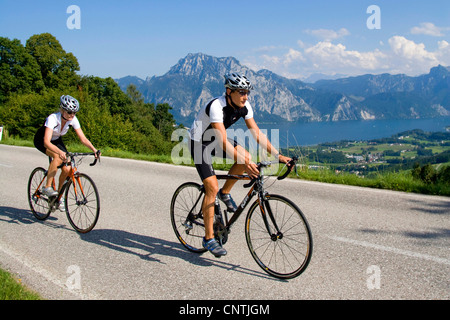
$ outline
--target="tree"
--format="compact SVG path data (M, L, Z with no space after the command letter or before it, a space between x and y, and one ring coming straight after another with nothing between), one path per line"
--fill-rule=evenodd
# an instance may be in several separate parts
M142 104L144 103L144 99L142 95L137 89L137 87L133 84L131 84L127 87L126 92L127 96L129 97L133 105L137 105Z
M124 92L120 88L116 82L110 77L104 78L90 76L88 77L84 77L80 83L84 90L97 99L99 103L109 107L109 110L112 115L118 114L122 114L125 118L125 119L129 119L133 111L130 100Z
M68 85L72 85L76 84L78 77L75 72L81 70L77 58L71 53L66 53L57 39L52 35L48 33L44 33L42 34L34 35L27 40L26 44L26 48L29 54L33 56L40 67L42 78L47 88L60 88Z
M153 125L161 132L166 139L169 139L173 131L174 126L176 123L174 119L172 114L170 112L172 109L169 104L165 103L161 104L158 104L155 109L155 113L153 121Z
M33 57L27 52L25 48L18 39L11 40L0 36L0 102L5 100L8 95L15 92L21 93L40 92L44 87L44 83L41 75L39 66Z

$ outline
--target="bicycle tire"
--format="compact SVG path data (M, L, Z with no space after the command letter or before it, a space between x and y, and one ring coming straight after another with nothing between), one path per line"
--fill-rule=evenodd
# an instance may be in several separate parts
M40 192L43 186L44 188L43 181L47 175L47 171L41 167L36 167L31 173L29 178L27 187L28 195L28 202L31 210L36 219L41 220L45 220L50 216L51 210L48 204L49 202L49 198Z
M313 246L312 241L312 235L308 223L301 210L291 201L283 196L275 195L265 195L265 201L264 208L267 215L267 221L273 233L269 236L261 211L258 200L254 202L250 208L246 218L245 229L247 244L252 256L258 265L266 272L272 276L282 279L291 279L300 275L307 267L311 259ZM273 221L269 215L269 207L273 214L273 218L281 232L277 237Z
M87 175L79 172L75 177L75 187L72 180L70 180L65 192L65 199L64 203L67 217L72 227L79 233L87 233L94 228L98 220L100 212L100 197L96 186L93 180Z
M188 182L179 186L172 197L170 210L171 222L177 238L183 246L192 252L199 253L206 252L206 249L202 246L202 242L205 232L203 218L201 213L201 209L203 198L198 201L200 195L203 191L201 185L193 182Z

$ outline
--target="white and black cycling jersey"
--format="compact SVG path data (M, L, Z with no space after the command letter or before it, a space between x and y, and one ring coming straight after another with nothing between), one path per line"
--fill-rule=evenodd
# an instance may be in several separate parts
M190 138L191 140L199 142L203 140L204 133L211 128L211 123L223 123L226 129L236 122L241 118L247 120L253 118L253 110L249 102L247 100L243 108L235 108L228 103L225 95L222 96L214 98L201 109L197 115L193 123L189 132Z
M67 121L64 127L62 129L61 124L62 126L61 116L62 116L60 112L58 112L50 115L46 120L44 126L49 128L53 130L52 136L51 140L53 141L59 138L64 135L68 132L70 126L72 126L74 130L80 128L80 124L76 116L71 120Z

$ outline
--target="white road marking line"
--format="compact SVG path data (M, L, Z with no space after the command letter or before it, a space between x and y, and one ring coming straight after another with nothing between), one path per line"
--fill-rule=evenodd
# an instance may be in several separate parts
M355 240L347 238L327 235L327 237L333 240L341 242L348 243L356 245L375 249L390 252L407 256L436 262L441 264L445 264L450 265L450 261L449 259L437 257L429 255L406 250L399 249L397 248L379 245L364 241Z
M1 166L9 168L13 168L13 166L11 165L4 164L0 163L0 167Z

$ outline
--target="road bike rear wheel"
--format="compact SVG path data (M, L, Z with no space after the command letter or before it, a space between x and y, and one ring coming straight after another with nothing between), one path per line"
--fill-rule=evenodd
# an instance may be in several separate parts
M246 238L249 249L253 257L259 266L267 273L277 278L288 279L296 277L302 273L307 267L311 258L312 252L312 237L310 229L306 219L301 211L295 204L285 197L274 195L265 195L264 210L271 233L269 234L258 200L252 205L246 218L245 229Z
M207 251L202 245L202 240L204 236L205 232L203 217L201 210L203 199L202 192L203 194L202 188L198 183L188 182L178 187L174 194L171 202L170 213L172 225L175 233L178 239L184 247L193 252L200 253Z
M48 218L51 212L49 205L49 197L45 196L41 191L44 186L47 172L44 168L39 167L34 169L30 175L27 188L28 192L28 200L30 208L34 216L39 220L44 220Z
M75 177L74 181L70 181L65 192L65 208L67 217L72 227L79 233L86 233L92 230L95 226L98 220L100 211L100 197L96 185L90 177L83 173L79 173Z

